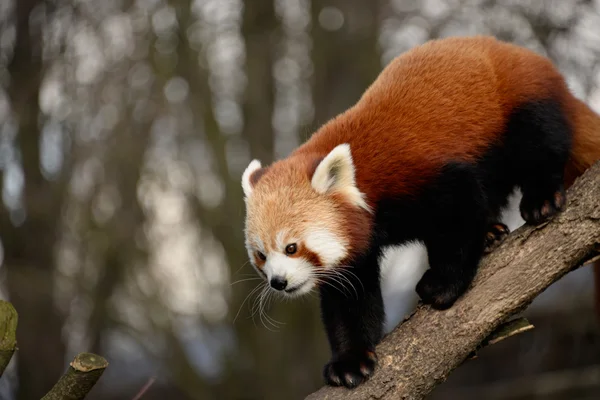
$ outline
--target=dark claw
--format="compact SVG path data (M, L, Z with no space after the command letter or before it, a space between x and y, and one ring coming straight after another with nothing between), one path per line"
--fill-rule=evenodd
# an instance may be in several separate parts
M520 206L521 215L526 222L532 225L537 225L549 219L564 209L566 202L566 195L564 189L560 188L559 190L549 195L541 195L535 192L533 194L525 193L523 196Z
M417 292L424 304L430 304L434 309L443 310L450 308L454 303L466 290L457 280L450 280L442 276L435 270L429 269L424 274L416 287Z
M499 246L509 234L510 232L509 228L505 224L501 223L495 223L489 227L488 231L486 235L484 247L484 254L487 254L491 252Z
M344 386L348 388L353 388L365 381L372 375L377 364L377 357L375 352L371 350L361 350L363 351L351 352L335 357L325 367L323 372L326 383L332 386Z

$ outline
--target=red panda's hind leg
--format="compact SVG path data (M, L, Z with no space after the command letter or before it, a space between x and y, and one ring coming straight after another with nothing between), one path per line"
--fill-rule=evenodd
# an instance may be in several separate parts
M535 225L539 224L549 219L559 212L563 210L566 203L566 194L564 188L561 183L557 182L557 187L555 191L547 191L547 193L537 190L524 188L524 194L520 206L521 215L527 223Z
M527 223L535 225L542 223L564 209L566 198L564 186L564 175L565 167L571 151L572 143L572 127L566 115L560 102L552 99L525 102L516 107L509 120L505 141L506 150L514 175L523 195L520 205L520 211L523 218Z
M441 310L451 307L457 299L466 292L476 273L478 265L483 253L489 211L487 201L478 178L478 166L464 163L452 163L445 166L442 172L429 188L426 194L419 199L418 203L425 208L424 223L429 228L424 230L423 241L427 249L430 269L426 271L417 285L416 290L424 303Z

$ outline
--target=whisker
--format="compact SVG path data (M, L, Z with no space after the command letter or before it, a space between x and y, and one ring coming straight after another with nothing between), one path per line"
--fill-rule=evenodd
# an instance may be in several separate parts
M350 279L341 272L334 269L334 273L342 279L344 279L352 288L353 289L357 299L359 298L358 291L357 291L355 286Z
M238 283L254 280L262 280L262 278L260 277L258 277L254 276L256 277L241 279L236 281L230 284L230 286L232 286Z
M260 282L245 298L237 312L235 317L233 321L234 324L243 306L245 304L249 297L251 297L260 287Z
M348 297L348 293L341 289L345 289L345 287L344 286L340 284L341 288L333 284L327 280L318 279L318 282L323 284L328 285L334 289L338 290L340 293L346 297ZM336 281L337 282L339 283L340 282Z
M273 332L277 332L276 331L268 327L265 321L270 322L264 310L265 296L269 296L270 292L267 286L265 286L265 290L261 293L260 300L259 316L264 327L269 330ZM274 327L277 328L277 326Z
M258 305L258 314L261 322L265 328L269 329L269 328L264 321L263 312L264 314L264 299L267 294L268 294L266 286L261 293L259 298Z
M268 315L267 311L263 307L265 319L269 322L275 327L278 328L282 325L285 325L285 323L278 321L272 317ZM265 304L265 308L269 308L270 303L273 298L275 293L272 291L270 289L266 297Z
M232 274L232 276L247 277L253 277L260 276L255 272L249 272L251 273L236 274Z
M261 290L262 288L262 290L255 299L253 303L252 309L252 313L251 315L253 319L254 317L259 310L260 306L260 300L263 295L264 295L265 289L265 285L262 285Z
M264 287L263 285L262 289L258 295L255 299L252 308L252 312L251 314L253 321L255 316L258 313L259 318L260 317L260 313L261 299L264 294Z
M339 291L345 296L348 297L351 293L346 286L342 280L338 279L338 276L332 273L326 273L320 272L322 273L317 273L312 276L316 276L320 283L326 284ZM335 286L331 281L336 283L341 287ZM318 279L319 278L326 278L324 279Z
M254 299L253 304L251 309L251 313L250 317L251 317L253 321L256 314L260 305L260 299L263 294L264 294L265 286L263 283L260 287L261 290Z
M238 273L238 272L248 264L249 264L250 260L246 260L248 261L244 262L240 268L234 272L234 274Z
M358 276L348 269L344 268L336 268L327 270L327 273L329 273L344 280L353 289L357 299L359 297L357 289L348 276L344 274L349 274L357 280L360 284L364 293L364 286L358 277Z
M347 286L350 286L354 292L357 299L359 298L358 292L355 286L349 278L348 276L344 275L344 272L348 272L358 280L363 288L364 292L364 287L358 278L355 274L349 271L345 270L340 270L336 269L330 269L313 273L314 276L320 277L324 277L328 280L332 280L338 284L347 291L348 291L348 295L352 295ZM331 283L320 280L320 282L330 283L331 286L336 287L333 285Z
M340 273L347 273L353 276L360 284L364 292L365 289L363 284L359 277L354 273L351 270L352 266L343 266L345 267L338 269L342 272Z

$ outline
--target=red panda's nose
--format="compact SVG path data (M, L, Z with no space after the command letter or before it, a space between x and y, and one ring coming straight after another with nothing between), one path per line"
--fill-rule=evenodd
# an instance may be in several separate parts
M270 286L275 289L280 291L285 289L288 283L286 279L282 277L278 276L274 277L270 280Z

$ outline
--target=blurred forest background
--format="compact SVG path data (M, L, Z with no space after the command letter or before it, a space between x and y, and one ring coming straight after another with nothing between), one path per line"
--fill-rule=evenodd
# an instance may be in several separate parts
M39 399L56 381L76 353L86 350L104 355L111 364L88 398L93 399L131 399L149 380L153 383L143 399L299 399L321 386L321 367L330 358L315 297L291 302L272 302L267 314L281 324L252 313L253 298L243 302L259 281L247 261L243 240L243 204L240 176L252 157L269 162L290 152L321 124L355 102L387 62L400 53L431 38L458 35L491 34L550 56L565 74L574 92L600 112L600 0L0 0L0 257L1 297L11 301L19 313L18 350L0 383L1 399ZM536 300L527 312L537 329L489 348L460 368L431 395L432 399L596 399L600 391L600 331L593 305L591 270L585 268L567 276Z

